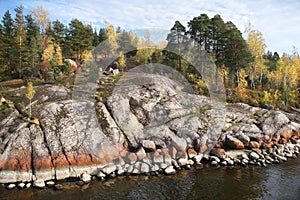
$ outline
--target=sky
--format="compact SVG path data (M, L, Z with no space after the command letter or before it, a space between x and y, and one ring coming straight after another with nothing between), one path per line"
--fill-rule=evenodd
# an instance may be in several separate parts
M218 0L147 0L121 0L117 1L113 0L48 0L0 0L0 17L2 18L5 12L9 9L14 17L14 9L21 4L25 7L25 13L38 6L44 7L49 13L52 22L57 19L67 24L71 19L76 18L97 28L106 26L105 23L110 23L116 27L119 26L123 29L130 30L152 29L157 30L161 38L166 38L167 31L173 26L175 21L178 20L185 26L193 18L205 12L210 18L219 13L224 21L231 21L239 28L241 32L244 32L246 24L250 22L253 28L262 32L268 50L273 52L276 51L281 54L284 52L291 54L294 45L299 52L300 44L300 0ZM247 39L245 33L243 38Z

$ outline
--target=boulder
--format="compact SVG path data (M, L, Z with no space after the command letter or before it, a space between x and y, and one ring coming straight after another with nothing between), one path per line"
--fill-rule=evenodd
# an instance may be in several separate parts
M226 155L225 150L222 148L214 148L210 151L210 155L217 156L219 158L224 159Z
M18 187L21 189L25 188L26 184L22 182L18 184Z
M238 139L232 136L228 135L227 134L225 143L228 148L233 149L244 149L244 146L243 142L242 142Z
M12 189L16 187L16 185L12 183L8 185L7 188L8 189Z
M112 72L113 75L118 75L120 73L119 70L120 69L113 69Z
M256 152L252 151L249 155L249 156L251 159L256 160L260 158L260 157Z
M53 181L47 181L46 184L48 187L53 187L55 184L55 182Z
M167 166L169 167L165 168L164 172L166 173L164 174L171 175L176 173L176 171L173 166Z
M142 147L146 150L144 151L150 152L154 152L156 150L156 146L154 142L150 140L143 140L142 143Z
M262 125L260 125L263 132L264 133L267 135L271 135L271 136L275 134L282 126L290 122L289 118L285 115L279 111L274 111L276 112L271 113L271 115L260 124Z
M188 159L184 158L180 158L178 161L178 165L181 167L187 165L188 163Z
M248 144L250 141L250 137L243 133L239 133L237 136L238 139L245 144Z
M80 180L84 182L85 183L89 183L91 180L91 175L87 174L88 173L84 173L80 175Z
M33 187L40 188L45 188L46 184L45 186L45 181L43 180L35 180L33 183Z
M254 141L250 141L250 145L249 146L251 149L256 148L254 149L259 149L260 148L260 144L258 142Z

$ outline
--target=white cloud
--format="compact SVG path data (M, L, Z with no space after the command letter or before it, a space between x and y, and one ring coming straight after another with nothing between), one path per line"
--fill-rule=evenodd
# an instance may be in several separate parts
M271 51L288 52L292 49L292 45L297 45L300 49L300 39L297 35L300 31L300 16L298 13L300 9L300 2L297 0L253 0L249 1L239 0L230 0L224 1L212 0L208 1L200 0L187 1L177 0L154 0L150 1L142 0L129 0L117 1L95 0L68 0L64 1L56 0L52 1L42 0L21 0L16 6L21 3L30 9L40 5L48 10L52 20L58 19L68 23L74 17L98 27L105 20L116 26L127 29L158 28L169 30L177 19L185 25L194 17L206 12L210 18L219 13L225 21L233 21L243 33L245 23L250 20L254 27L263 33L268 47ZM0 0L4 2L4 7L9 5L10 10L14 1L10 1ZM2 8L0 11L2 15Z

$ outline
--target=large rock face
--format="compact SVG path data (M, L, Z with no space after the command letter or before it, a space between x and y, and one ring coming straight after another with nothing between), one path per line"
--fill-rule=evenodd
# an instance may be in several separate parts
M93 175L106 174L114 172L145 173L161 168L166 169L176 160L188 162L187 157L196 157L195 153L208 153L215 146L214 152L223 152L223 148L228 148L267 147L299 138L300 125L292 120L295 116L291 114L285 114L279 111L261 109L251 107L245 104L238 104L228 105L225 110L223 105L212 102L209 98L188 93L184 86L165 77L154 75L138 79L130 76L125 79L121 80L105 103L89 101L82 99L75 100L70 98L70 91L63 87L53 86L44 88L44 94L37 97L33 112L39 123L33 123L27 120L17 109L13 109L0 123L0 183L5 183L22 181L62 179L69 177L79 177L83 172Z

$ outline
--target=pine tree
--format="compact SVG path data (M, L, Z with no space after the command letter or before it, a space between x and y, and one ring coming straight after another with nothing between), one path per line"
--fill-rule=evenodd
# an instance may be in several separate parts
M98 37L96 29L95 28L93 36L93 40L92 44L94 47L98 46L99 42L99 37Z
M56 40L54 41L60 45L64 45L63 44L65 40L66 34L66 28L64 24L58 20L57 20L53 22L52 23L52 37Z
M13 78L13 77L17 77L17 72L15 63L17 62L14 55L14 50L18 48L15 39L14 23L10 13L9 11L6 11L3 17L2 22L3 26L2 27L2 31L3 35L2 40L2 44L1 55L3 59L3 64L6 65L9 71L9 75Z
M41 61L41 57L42 47L43 46L40 33L40 29L38 25L33 18L32 15L29 15L25 16L27 30L26 31L26 50L24 57L28 58L26 59L25 68L23 74L28 77L35 76L39 75L39 65Z
M211 35L211 54L214 60L215 60L216 67L216 69L217 67L215 77L217 83L218 80L218 76L219 70L223 65L224 67L225 59L225 55L226 39L227 29L228 29L226 24L223 20L220 15L215 15L211 20L211 27L210 25L211 32L210 37Z
M108 38L108 32L106 28L100 28L98 36L99 37L99 41L100 43L104 41Z
M250 50L249 50L246 42L243 38L241 33L237 28L232 22L227 22L228 30L227 35L227 39L225 51L225 63L226 67L228 67L230 72L233 77L234 82L236 87L240 87L240 73L241 69L244 69L248 67L250 63L252 56Z
M92 48L93 34L93 30L91 26L89 25L85 25L80 21L77 19L73 19L69 24L69 26L67 36L67 43L68 47L73 51L69 52L74 55L75 53L77 63L80 63L82 60L82 54L83 54L85 50L91 50Z
M196 44L194 45L199 45L203 49L209 52L210 52L210 37L211 39L210 31L210 27L211 21L207 15L208 14L201 14L200 16L196 17L193 18L188 24L189 29L188 32L191 36L191 38L195 40Z
M178 71L184 72L182 64L182 57L181 53L183 49L182 49L184 45L182 44L185 42L186 38L185 33L186 33L186 29L179 21L175 21L175 23L173 27L171 28L170 32L167 37L167 39L168 43L166 48L167 50L171 50L172 52L177 54L174 59L175 60L177 61L175 65L175 69L180 70Z
M19 60L18 67L15 68L20 79L22 75L22 66L23 54L25 50L26 34L26 26L24 18L23 11L24 7L21 5L15 9L16 15L15 21L15 25L16 35L15 34L16 39L14 40L18 41L18 47L16 52L19 58Z

